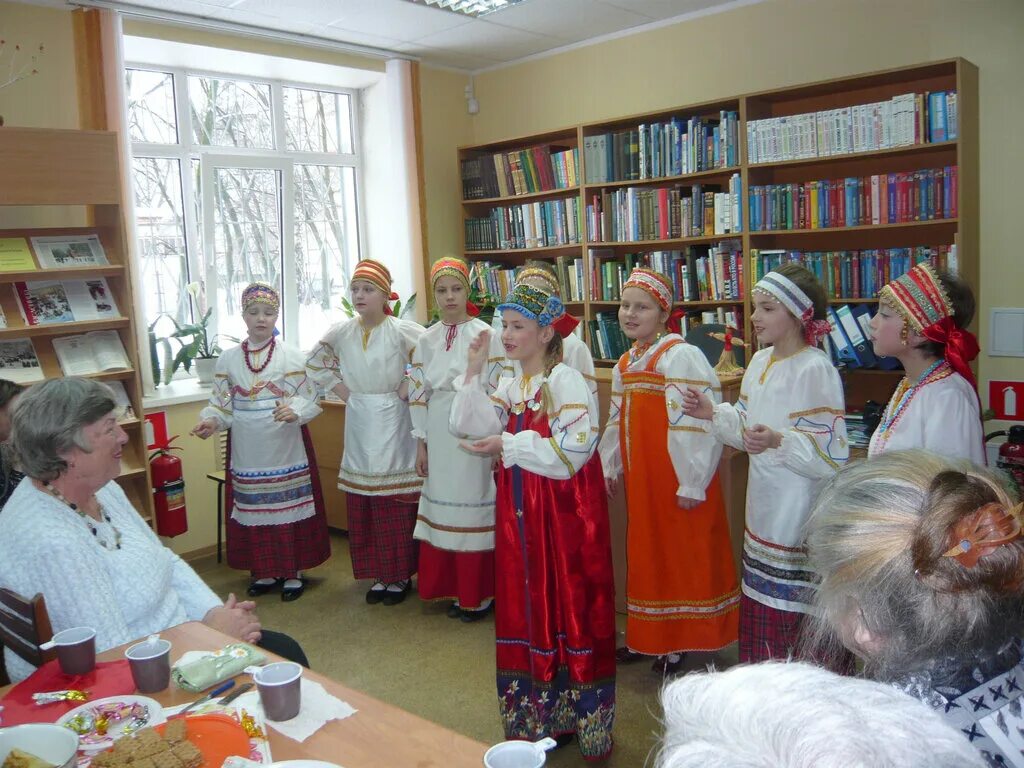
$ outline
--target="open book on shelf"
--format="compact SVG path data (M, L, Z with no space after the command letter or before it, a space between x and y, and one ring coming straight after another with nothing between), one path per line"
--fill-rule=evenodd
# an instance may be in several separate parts
M119 334L115 329L105 331L96 331L74 336L55 338L52 343L63 373L67 376L78 376L130 369L130 363Z
M0 340L0 378L23 384L42 381L45 377L31 340L32 339L12 339Z
M36 237L31 238L32 246L42 268L68 268L104 265L109 264L98 235L75 235Z
M83 280L16 282L13 287L23 319L27 325L44 325L68 322L113 319L121 316L105 279L100 277Z
M115 404L115 414L118 421L122 422L136 419L137 417L127 392L124 385L121 381L114 380L105 382L113 393Z

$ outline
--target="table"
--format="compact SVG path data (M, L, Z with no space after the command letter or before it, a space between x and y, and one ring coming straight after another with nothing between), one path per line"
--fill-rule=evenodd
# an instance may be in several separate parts
M304 676L323 685L327 692L347 702L359 712L347 719L330 721L302 744L287 738L268 725L267 730L274 761L302 759L324 760L350 768L481 768L487 746L309 670L304 670ZM161 632L161 636L172 643L172 660L191 650L205 651L220 648L236 640L198 622L189 622ZM148 695L164 706L173 706L191 702L200 696L179 689L172 683L166 691ZM100 662L121 659L129 643L98 655ZM240 675L237 679L241 682L248 681L250 676ZM271 660L280 660L275 655L266 653ZM0 688L0 696L9 689Z

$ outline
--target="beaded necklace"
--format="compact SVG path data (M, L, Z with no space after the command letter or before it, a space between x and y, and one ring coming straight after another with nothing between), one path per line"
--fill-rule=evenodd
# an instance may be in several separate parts
M902 379L887 408L882 420L877 429L877 433L882 437L895 427L906 411L914 397L923 387L932 382L948 375L948 366L945 359L939 359L925 371L914 385L910 385L907 376Z
M265 349L267 352L267 356L263 363L257 367L249 360L251 354L248 339L244 340L241 345L243 352L245 364L249 371L255 374L262 373L268 366L271 362L276 345L276 339L272 337L267 345L255 351L255 355L258 359L259 354Z
M652 341L648 342L635 341L629 351L631 365L641 358L666 335L664 332L658 332Z
M42 483L47 491L81 517L96 540L103 548L108 550L121 549L121 533L113 523L111 518L102 505L97 502L100 514L103 519L112 529L114 536L113 546L107 541L99 537L98 529L91 517L78 507L78 505L70 501L57 489L48 482Z

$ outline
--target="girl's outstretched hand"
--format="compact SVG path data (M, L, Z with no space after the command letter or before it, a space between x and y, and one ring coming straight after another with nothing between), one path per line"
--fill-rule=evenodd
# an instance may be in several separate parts
M491 330L484 330L470 343L468 354L466 376L467 380L482 373L487 362L489 351L491 335Z
M682 397L682 409L685 414L694 418L705 420L712 420L714 413L714 404L708 396L695 387L688 386Z
M208 418L198 423L192 430L190 434L205 440L214 434L217 430L217 423L213 418Z

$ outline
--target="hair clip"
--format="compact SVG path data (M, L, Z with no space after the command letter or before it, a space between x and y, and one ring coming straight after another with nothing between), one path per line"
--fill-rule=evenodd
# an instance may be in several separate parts
M958 542L941 556L954 558L967 568L974 568L980 559L1004 544L1011 542L1021 536L1022 530L1021 515L1024 510L1024 501L1009 509L998 503L986 504L971 514L959 520L953 528L952 539Z

